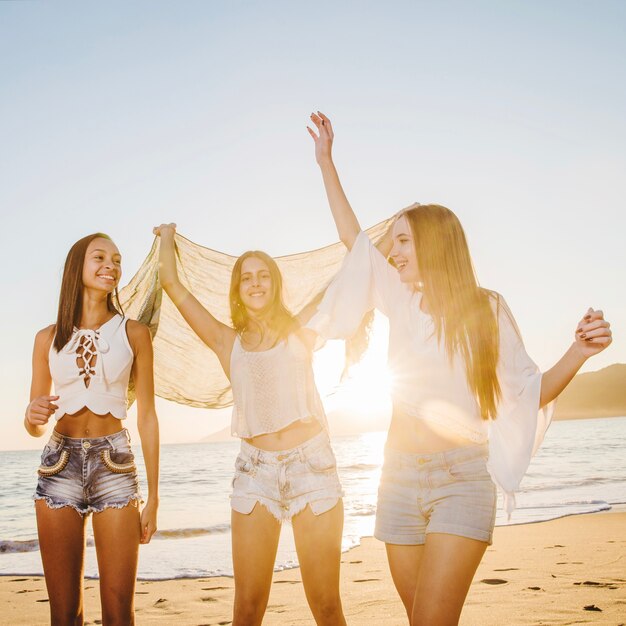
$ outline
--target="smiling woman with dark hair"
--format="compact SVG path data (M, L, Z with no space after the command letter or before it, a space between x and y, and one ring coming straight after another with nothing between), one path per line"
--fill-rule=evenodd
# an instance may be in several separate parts
M121 254L107 234L95 233L76 242L69 251L64 270L56 324L41 330L35 340L31 397L24 420L25 427L32 436L42 436L52 414L56 420L55 428L43 452L36 491L34 495L40 548L49 597L52 624L83 624L83 570L86 519L93 512L93 525L100 580L103 620L105 624L134 624L134 593L139 543L148 543L155 531L158 502L158 424L154 403L151 338L147 327L122 315L116 290L121 276ZM121 422L126 418L128 385L131 375L135 385L138 425L147 472L149 499L140 514L141 498L129 435ZM56 395L49 395L53 383Z

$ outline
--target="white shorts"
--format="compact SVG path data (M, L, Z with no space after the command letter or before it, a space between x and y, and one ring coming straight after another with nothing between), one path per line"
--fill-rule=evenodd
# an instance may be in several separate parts
M250 514L258 501L279 521L288 520L303 510L308 504L315 515L319 515L333 508L343 495L337 471L336 461L327 433L323 431L299 446L283 451L266 451L255 447L242 440L241 449L235 463L236 472L233 481L233 492L231 496L231 508L241 514Z

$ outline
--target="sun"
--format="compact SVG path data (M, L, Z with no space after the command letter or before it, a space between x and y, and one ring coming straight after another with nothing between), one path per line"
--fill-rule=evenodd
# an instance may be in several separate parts
M392 376L387 366L388 325L386 318L377 314L374 320L367 351L359 362L351 367L348 376L339 382L345 361L343 342L330 342L317 356L315 365L316 379L321 395L328 412L339 412L347 418L352 417L360 423L365 431L375 423L380 423L391 410L390 392L392 384Z

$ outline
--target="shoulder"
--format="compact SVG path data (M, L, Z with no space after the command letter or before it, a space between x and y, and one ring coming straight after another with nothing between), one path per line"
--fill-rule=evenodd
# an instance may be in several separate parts
M150 333L149 328L144 324L135 320L130 319L126 319L125 323L126 327L126 333L132 350L136 355L142 348L144 349L148 347L151 348L152 339Z
M134 340L142 342L145 341L151 342L151 337L149 329L146 325L142 323L132 319L126 319L126 331L130 341Z
M56 324L52 324L38 331L35 336L35 347L41 349L49 349L52 343L55 334L56 328Z
M299 327L288 335L288 341L292 338L296 339L298 344L306 349L307 352L312 353L317 339L317 333L312 329L304 327Z

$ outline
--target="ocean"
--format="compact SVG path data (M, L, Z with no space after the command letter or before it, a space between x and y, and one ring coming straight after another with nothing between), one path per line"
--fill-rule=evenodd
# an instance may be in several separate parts
M152 580L232 575L229 496L238 442L213 443L163 445L161 451L161 488L158 532L150 544L140 548L139 578ZM517 498L518 507L508 522L499 504L496 525L531 523L570 515L608 510L614 505L626 503L626 417L553 422L540 450L532 462ZM40 453L36 451L0 451L0 475L3 487L0 491L0 575L42 575L32 498ZM344 550L348 550L373 533L377 491L386 432L373 432L354 436L334 438L333 443L345 495ZM297 566L297 561L291 528L287 523L282 530L276 564L276 570ZM87 577L97 577L95 551L89 523L85 572ZM137 445L136 451L143 493L147 492L141 452Z

